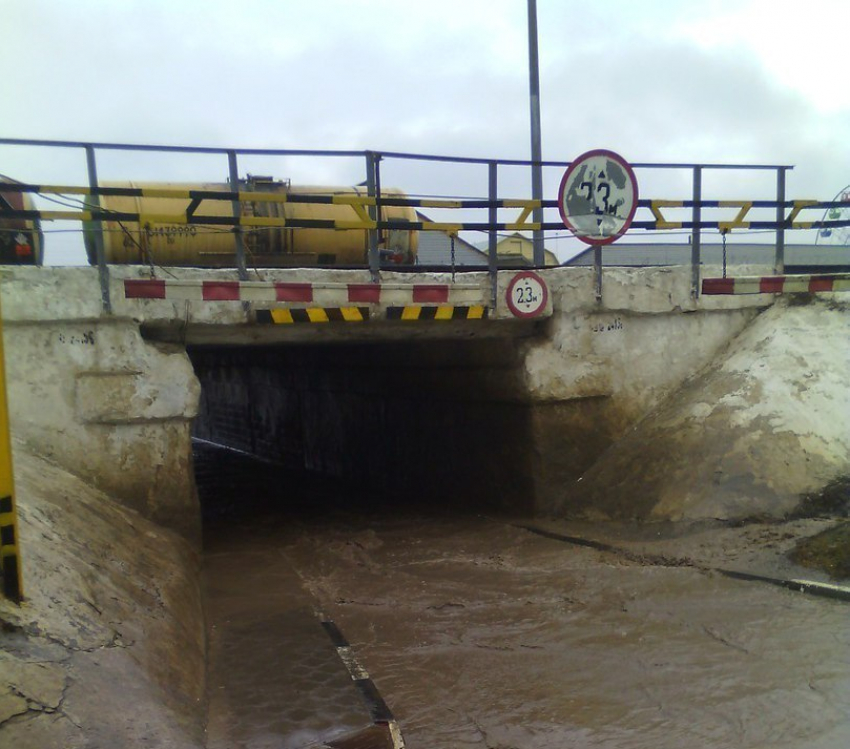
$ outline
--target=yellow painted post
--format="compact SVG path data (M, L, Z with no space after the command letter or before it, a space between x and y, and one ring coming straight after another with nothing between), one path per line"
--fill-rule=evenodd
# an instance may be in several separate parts
M0 560L2 567L3 592L6 597L18 603L23 599L23 585L17 524L12 465L11 443L7 397L2 324L2 309L0 305Z

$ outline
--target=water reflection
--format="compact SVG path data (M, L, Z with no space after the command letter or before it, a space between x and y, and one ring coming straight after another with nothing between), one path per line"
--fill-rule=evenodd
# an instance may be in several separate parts
M303 497L287 510L288 488L279 485L265 495L261 513L240 516L239 553L227 561L233 575L257 569L258 552L268 580L296 575L299 586L342 628L400 722L408 747L419 749L476 747L658 749L689 747L850 747L850 627L847 604L726 578L687 567L646 566L599 550L572 546L519 529L503 519L405 509L402 498L387 509L357 509L355 500L325 503L346 498L338 485L324 497L317 489L313 513ZM275 600L275 582L255 592L258 609ZM273 645L262 641L265 622L258 618L255 636L272 662ZM267 626L286 629L284 621Z

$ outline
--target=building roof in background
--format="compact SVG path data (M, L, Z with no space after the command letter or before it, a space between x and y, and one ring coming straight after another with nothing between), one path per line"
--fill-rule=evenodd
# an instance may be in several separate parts
M617 242L602 248L603 265L632 267L643 266L686 265L691 263L691 244L642 244ZM850 272L850 247L836 245L786 244L784 254L786 270L793 269L831 270L837 272ZM734 244L728 243L727 248L727 265L773 265L775 254L775 244ZM704 243L700 247L702 264L719 265L724 261L722 244ZM594 248L590 247L564 263L565 266L584 266L593 265Z
M497 252L500 267L506 266L519 267L532 266L533 250L533 243L532 239L518 232L512 234L500 236L497 243ZM556 266L560 264L556 256L551 250L544 248L545 262L546 266ZM486 252L489 245L489 239L475 245Z
M418 241L417 264L424 266L451 266L451 237L448 233L441 231L420 231ZM457 235L455 241L455 266L462 266L486 267L488 263L487 253L480 250ZM432 219L417 211L418 220L431 223Z

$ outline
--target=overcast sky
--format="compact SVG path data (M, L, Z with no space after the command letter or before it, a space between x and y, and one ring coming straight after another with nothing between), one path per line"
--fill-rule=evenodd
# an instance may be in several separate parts
M529 158L527 0L27 0L0 0L0 99L3 103L2 137L214 146L377 150L501 158ZM850 21L850 1L686 0L538 0L543 159L569 161L590 148L608 147L633 162L674 162L795 164L788 181L788 197L829 199L850 181L850 96L845 48ZM418 166L407 162L387 162L384 179L412 193L485 194L485 167ZM223 180L227 165L222 159L129 159L100 155L102 179ZM0 171L18 179L46 182L83 181L82 156L0 146ZM247 161L242 169L304 183L357 183L365 177L361 161ZM775 194L772 175L707 175L704 198L770 198ZM689 176L638 172L642 197L688 198ZM499 176L503 197L531 197L527 171L504 169ZM562 170L546 170L546 197L554 198ZM563 257L581 248L575 239L552 240Z

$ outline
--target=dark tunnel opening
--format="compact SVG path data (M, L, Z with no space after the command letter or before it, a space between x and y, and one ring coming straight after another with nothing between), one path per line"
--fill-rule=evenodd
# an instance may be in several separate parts
M386 342L323 345L227 346L196 346L187 348L202 389L200 408L193 429L195 471L205 527L232 522L237 516L276 515L320 516L332 514L530 512L531 422L530 409L517 399L518 355L512 340L469 340Z

